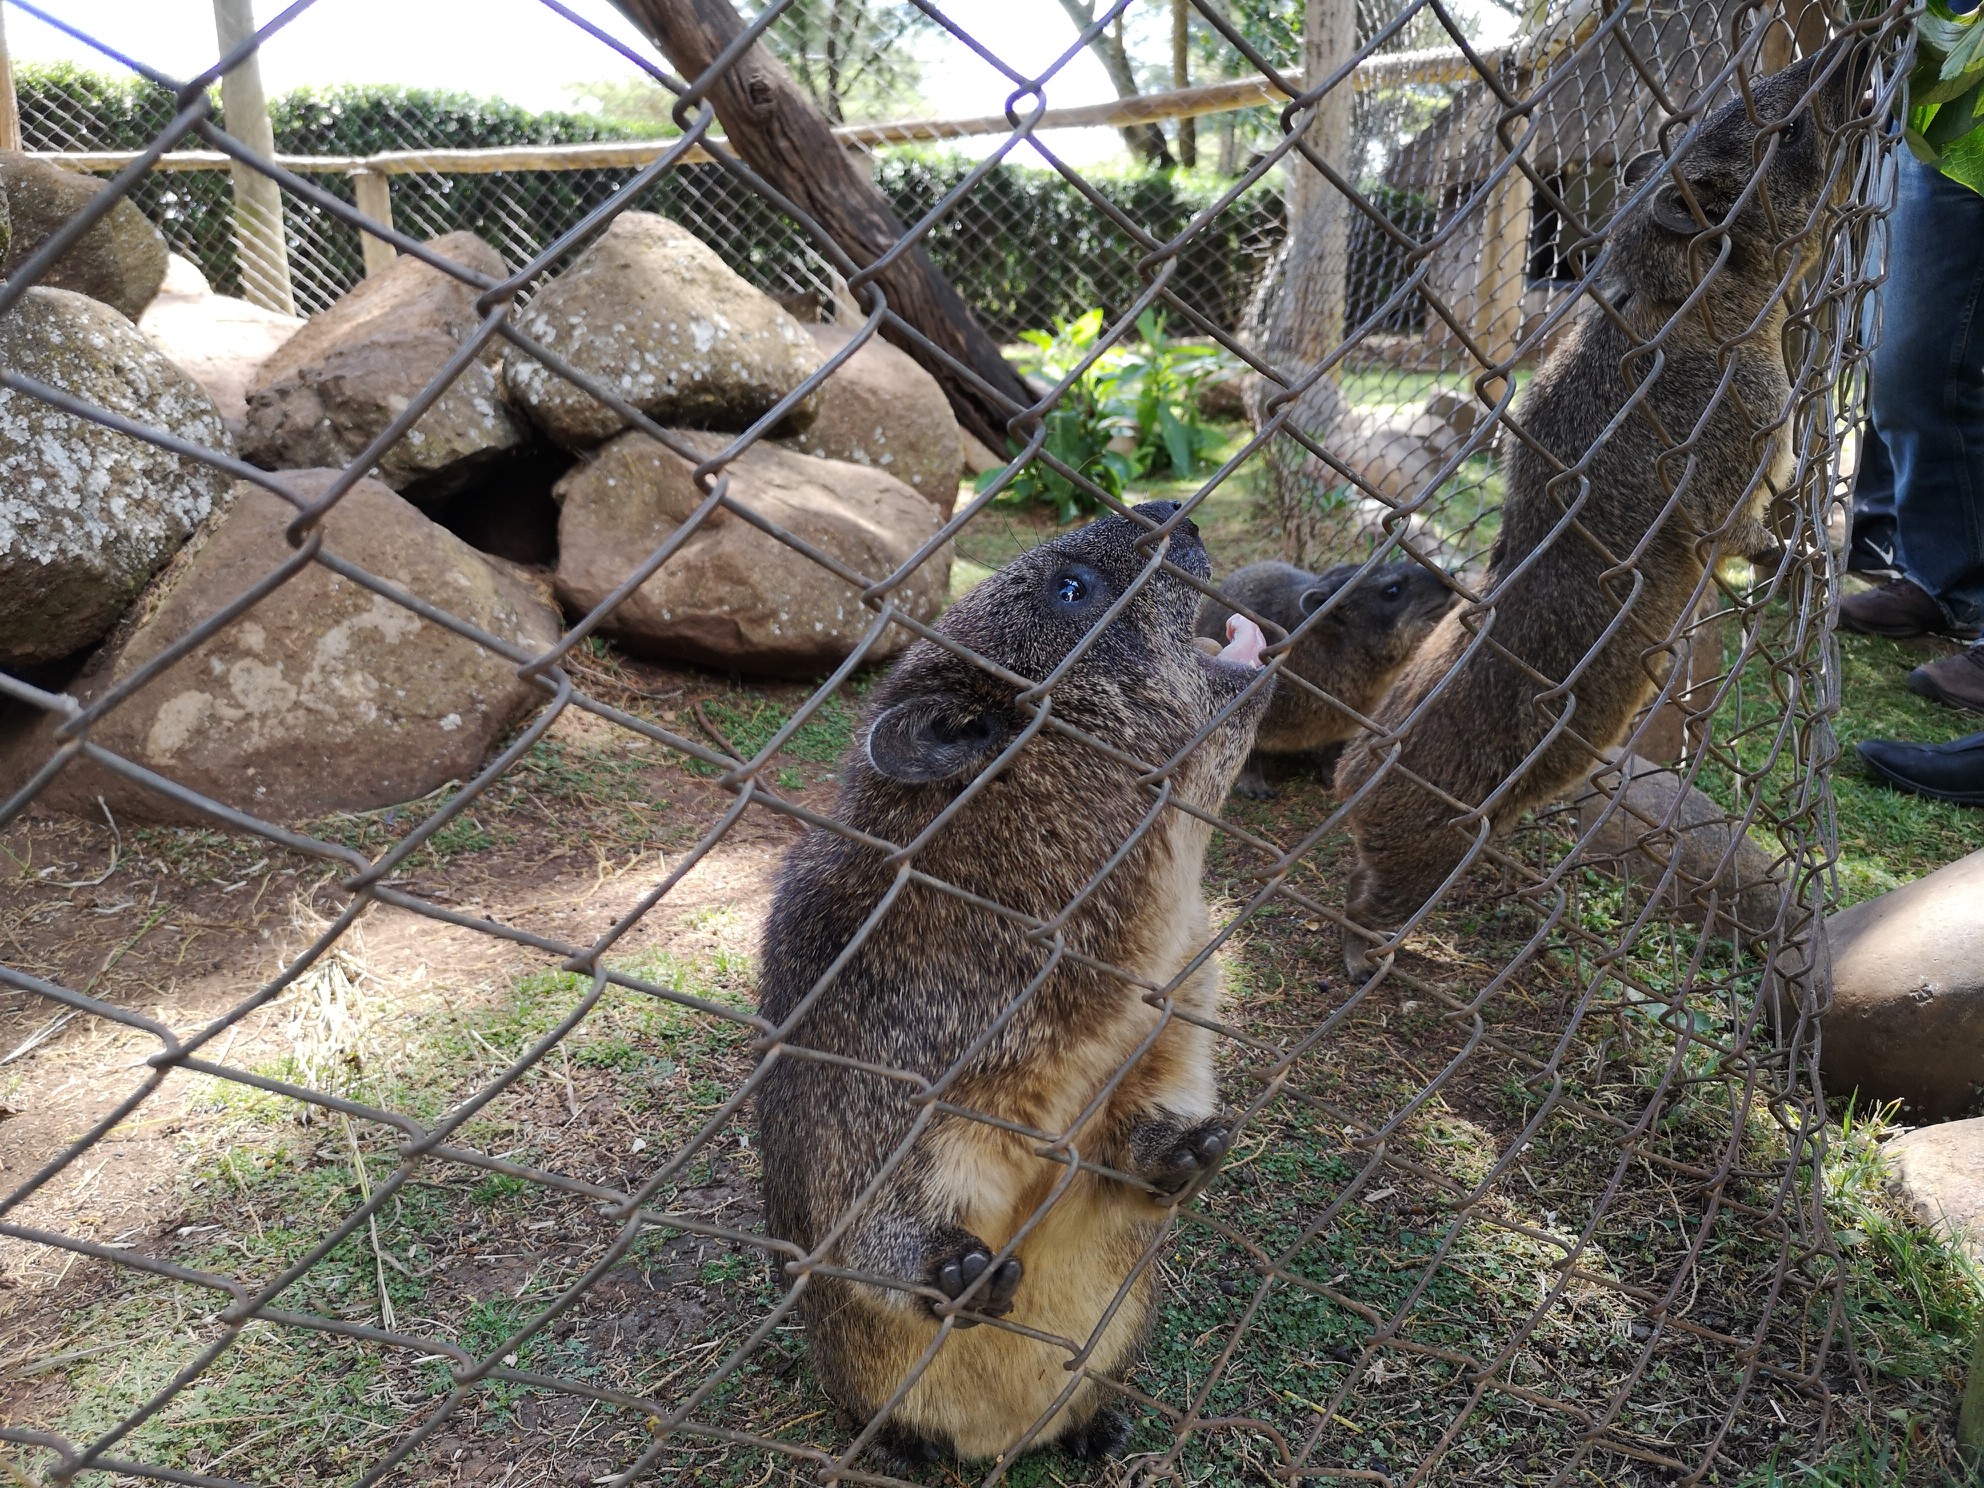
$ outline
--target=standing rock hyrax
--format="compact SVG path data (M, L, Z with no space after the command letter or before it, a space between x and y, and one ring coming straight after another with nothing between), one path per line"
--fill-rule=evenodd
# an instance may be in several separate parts
M1755 85L1720 109L1672 165L1652 153L1627 167L1628 189L1658 173L1665 183L1613 220L1598 288L1606 304L1584 303L1515 410L1521 434L1507 439L1507 496L1483 603L1450 612L1414 656L1375 718L1397 736L1398 759L1348 816L1358 855L1347 912L1362 927L1389 931L1415 914L1478 840L1480 806L1495 834L1583 778L1602 749L1617 742L1668 666L1667 646L1714 554L1755 552L1767 544L1761 512L1793 470L1785 418L1792 404L1782 344L1786 293L1817 251L1810 221L1828 187L1826 135L1844 119L1851 96L1841 43ZM1347 797L1387 764L1394 742L1365 735L1345 748L1336 783ZM1690 196L1717 232L1700 237Z
M828 830L812 830L786 858L763 940L760 998L783 1043L756 1096L769 1229L812 1258L801 1303L814 1365L830 1396L864 1425L908 1382L878 1442L895 1459L1000 1455L1026 1437L1094 1458L1121 1448L1127 1427L1096 1378L1120 1378L1133 1361L1152 1304L1153 1272L1144 1257L1169 1202L1225 1150L1208 1030L1156 1006L1155 988L1193 1018L1213 1017L1219 989L1210 957L1171 987L1211 935L1200 883L1209 825L1171 802L1215 813L1246 755L1272 685L1256 687L1263 634L1249 621L1217 657L1193 644L1194 590L1167 573L1153 573L1108 626L1089 634L1150 562L1147 525L1115 515L1030 550L967 594L938 624L941 634L1014 675L1046 680L1086 635L1089 649L1052 683L1049 714L1132 758L1126 761L1045 725L1005 758L1032 718L1016 685L928 640L916 643L877 686L843 772L836 819L869 839L917 848L906 861ZM1186 521L1170 536L1170 562L1203 579L1211 570L1195 528ZM1159 783L1143 767L1169 764L1230 705L1233 711ZM924 842L920 835L996 762L997 770ZM907 876L910 868L978 897L975 903ZM1151 522L1171 519L1175 502L1137 507ZM958 1319L925 1367L918 1365L951 1315ZM1129 1179L1070 1167L1072 1153ZM1071 1349L1091 1347L1079 1371L1066 1369ZM975 1321L998 1316L1032 1333Z
M1245 566L1218 583L1219 596L1205 596L1198 611L1197 630L1200 637L1223 638L1228 617L1236 605L1293 633L1335 595L1336 603L1291 646L1282 669L1366 717L1380 701L1413 652L1449 606L1453 594L1436 574L1408 560L1380 566L1338 595L1362 568L1356 563L1339 564L1318 575L1283 562L1267 561ZM1357 719L1295 680L1282 680L1258 730L1254 751L1234 786L1238 794L1258 799L1271 796L1261 770L1265 755L1302 755L1347 742L1359 731Z

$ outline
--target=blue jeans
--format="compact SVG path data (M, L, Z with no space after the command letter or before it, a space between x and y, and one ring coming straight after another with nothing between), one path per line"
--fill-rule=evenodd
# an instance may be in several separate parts
M1887 278L1880 294L1881 333L1871 366L1870 410L1873 436L1865 440L1854 494L1850 567L1895 569L1935 599L1954 628L1969 629L1984 624L1984 198L1906 153L1899 149L1897 201L1887 225Z

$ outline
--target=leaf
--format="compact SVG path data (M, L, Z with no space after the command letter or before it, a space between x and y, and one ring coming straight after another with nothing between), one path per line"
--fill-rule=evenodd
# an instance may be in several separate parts
M1974 8L1956 22L1956 29L1962 34L1948 47L1939 75L1945 80L1952 80L1984 68L1984 24L1979 21L1980 10Z
M1179 478L1190 477L1196 466L1195 452L1190 434L1169 407L1160 407L1158 411L1158 423L1173 474Z
M1969 133L1943 149L1939 163L1943 174L1984 195L1984 129L1974 129Z
M1939 153L1976 128L1979 103L1984 101L1984 77L1975 84L1960 97L1937 107L1934 117L1922 132L1926 142Z

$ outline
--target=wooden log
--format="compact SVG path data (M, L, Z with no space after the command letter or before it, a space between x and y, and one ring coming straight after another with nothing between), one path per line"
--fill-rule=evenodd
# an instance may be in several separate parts
M355 206L369 218L385 227L393 225L389 176L370 170L352 173ZM367 278L392 264L398 251L387 241L361 230L361 245Z
M825 120L787 72L762 44L754 44L710 84L707 95L736 154L819 223L858 266L871 264L900 242L905 232L864 164L842 148ZM1004 448L1010 411L1000 399L1022 408L1035 400L959 295L918 246L897 258L876 278L894 312L923 337L975 372L997 395L989 397L911 336L889 336L938 380L961 424L995 449ZM721 53L744 33L744 23L727 0L615 0L615 4L651 37L682 76L702 80Z
M18 151L22 146L22 135L10 53L5 36L5 5L0 3L0 149Z

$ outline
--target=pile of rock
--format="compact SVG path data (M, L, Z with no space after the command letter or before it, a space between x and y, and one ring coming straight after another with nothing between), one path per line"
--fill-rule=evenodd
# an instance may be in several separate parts
M20 671L62 661L103 638L154 574L209 515L231 482L208 466L108 428L27 393L0 387L0 666ZM231 446L221 417L197 383L151 346L130 321L150 303L165 277L168 255L164 240L135 207L120 200L47 267L0 323L0 365L113 415L150 425L191 444L226 450ZM15 276L103 189L100 183L17 153L0 152L0 275Z
M875 620L861 586L770 536L740 510L790 533L848 573L880 582L929 552L891 598L919 620L934 618L948 589L949 547L935 542L959 489L960 435L938 384L895 348L836 327L802 325L666 218L629 212L523 309L515 324L543 356L492 333L488 312L510 268L478 237L457 232L401 256L307 323L216 294L128 202L117 203L0 321L0 363L109 413L278 472L287 491L308 500L361 457L375 466L330 512L324 546L529 654L553 643L565 610L586 614L666 547L670 556L621 603L602 629L653 657L766 676L813 674L845 660ZM316 565L308 565L93 726L91 739L188 788L254 814L289 820L410 799L469 772L544 693L516 665ZM218 469L24 394L0 389L0 667L46 668L84 702L101 696L282 563L295 507ZM0 258L19 265L102 187L25 157L0 157ZM112 772L77 762L41 798L46 805L170 820L185 808ZM681 525L709 500L694 471L748 429L766 436L723 469L725 500L683 535ZM48 758L54 723L43 719L0 750L0 792ZM630 427L629 412L668 429L674 448ZM551 570L536 579L495 555L507 551ZM870 655L880 660L907 642L893 627ZM609 403L574 386L567 370L607 390ZM836 356L828 382L792 396Z

